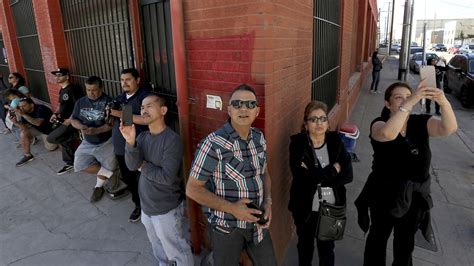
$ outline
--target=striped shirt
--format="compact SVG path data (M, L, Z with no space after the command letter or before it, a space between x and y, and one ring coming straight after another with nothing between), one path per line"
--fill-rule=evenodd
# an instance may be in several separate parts
M241 199L250 199L255 202L258 206L262 205L264 194L264 185L265 165L267 156L266 151L266 143L263 135L261 131L252 127L247 140L243 140L233 128L228 121L223 127L212 133L202 140L197 149L191 169L190 176L200 181L207 181L206 186L210 191L223 198L231 202L235 202ZM254 231L254 241L257 243L263 239L263 232L252 223L236 219L232 214L208 208L209 207L202 207L206 214L211 225L216 225L229 228L242 228L247 229L256 228Z

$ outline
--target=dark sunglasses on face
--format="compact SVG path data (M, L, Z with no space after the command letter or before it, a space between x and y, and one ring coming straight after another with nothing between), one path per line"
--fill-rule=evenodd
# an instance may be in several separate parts
M15 77L13 76L9 76L8 79L13 79Z
M255 109L253 108L257 107L257 101L253 100L249 100L245 101L241 100L232 100L230 103L230 104L233 108L238 109L242 108L244 104L249 109Z
M310 117L305 120L308 122L316 123L319 122L323 123L328 121L328 120L327 116L322 116L318 117L314 116L316 117Z

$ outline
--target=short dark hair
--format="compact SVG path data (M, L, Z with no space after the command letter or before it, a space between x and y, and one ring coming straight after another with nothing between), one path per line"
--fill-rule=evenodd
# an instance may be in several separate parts
M121 75L126 74L130 74L136 79L138 79L140 76L138 70L134 68L128 68L126 69L125 69L121 71Z
M88 78L85 83L87 85L96 85L100 88L104 87L103 86L103 82L101 78L97 76L92 76L88 77Z
M159 94L155 92L151 92L144 98L153 97L157 98L158 103L159 101L160 106L167 106L167 102L168 102L165 96Z
M230 95L230 99L232 98L233 94L234 94L238 91L247 91L253 93L255 97L257 100L257 97L256 92L254 88L246 84L241 84L235 88L231 93Z
M21 102L25 102L29 104L34 104L34 102L31 98L25 97L22 98L18 101Z

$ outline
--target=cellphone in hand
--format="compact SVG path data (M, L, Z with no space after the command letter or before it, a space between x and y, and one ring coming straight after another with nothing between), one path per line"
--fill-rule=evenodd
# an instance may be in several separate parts
M123 105L122 110L122 122L124 126L131 126L133 123L133 119L132 106L130 105Z
M437 88L436 83L436 75L435 68L433 65L429 65L425 66L424 65L420 67L420 80L425 80L423 84L427 87Z
M263 212L260 214L251 214L253 215L257 218L259 218L259 221L257 221L258 224L263 225L267 223L268 221L268 219L265 219L264 216L264 211L261 210ZM248 208L260 210L261 209L253 202L249 202L251 203L246 204Z

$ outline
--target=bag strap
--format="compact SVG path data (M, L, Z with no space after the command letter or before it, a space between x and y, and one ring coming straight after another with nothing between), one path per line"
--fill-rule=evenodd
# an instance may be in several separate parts
M322 198L322 194L321 185L322 184L318 183L317 186L318 197L321 204L323 202Z

